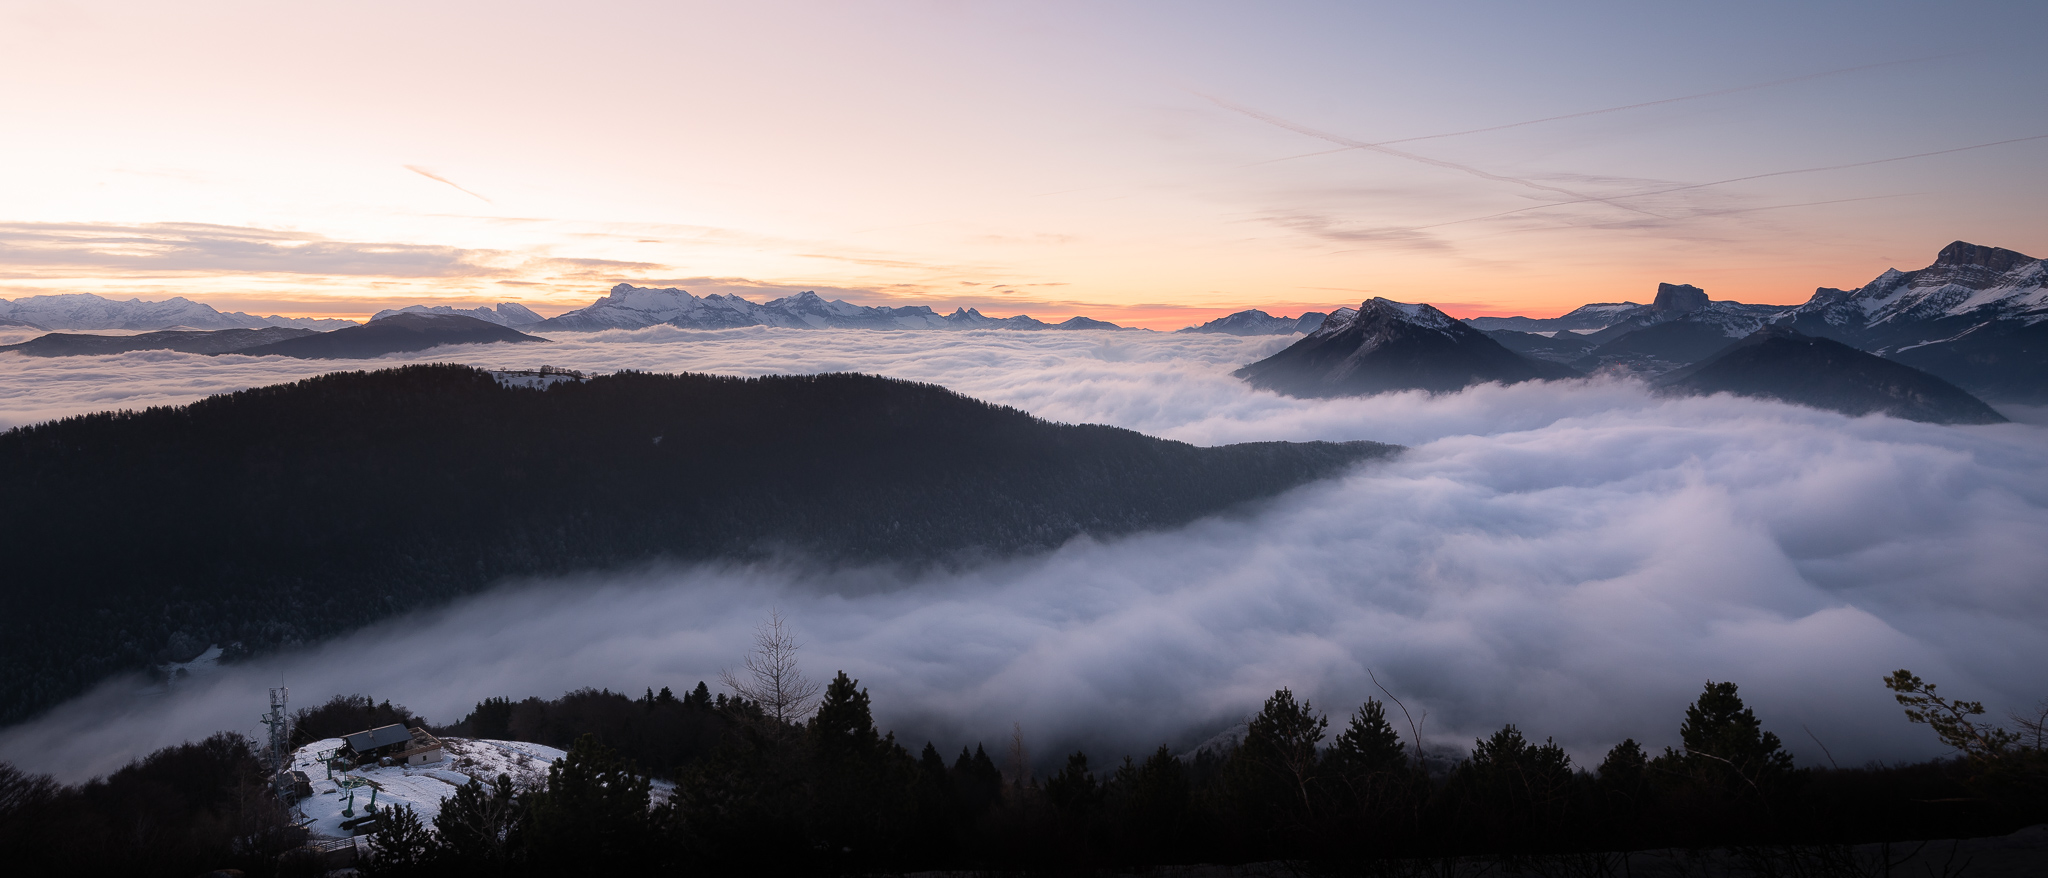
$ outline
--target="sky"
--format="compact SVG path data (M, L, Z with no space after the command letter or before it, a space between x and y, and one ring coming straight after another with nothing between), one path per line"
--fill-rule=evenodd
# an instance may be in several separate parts
M1505 722L1561 744L1586 768L1626 736L1657 752L1674 745L1683 711L1708 680L1732 682L1804 766L1942 756L1935 734L1907 721L1880 678L1905 667L2002 718L2048 699L2048 540L2048 428L2036 409L2024 423L1955 427L1838 414L1748 398L1664 398L1626 377L1479 386L1461 392L1300 401L1249 388L1229 371L1290 343L1290 338L1086 331L909 333L759 328L697 333L664 326L569 337L548 346L494 344L442 348L376 362L457 361L490 366L755 374L853 370L931 382L1062 422L1112 424L1203 445L1262 440L1371 439L1407 445L1404 453L1198 523L949 570L826 567L803 560L613 570L503 583L470 598L199 674L169 690L118 677L34 720L0 730L0 759L76 782L162 747L224 729L256 734L266 687L286 684L301 708L349 692L393 700L447 724L485 697L552 697L586 685L633 693L710 681L744 659L754 628L779 608L803 643L802 666L820 678L842 669L871 691L878 721L912 746L999 745L1018 727L1047 770L1077 747L1106 763L1168 743L1180 753L1227 731L1283 685L1331 715L1335 726L1382 683L1418 715L1422 738L1459 755ZM0 423L170 402L309 376L333 367L306 360L148 352L96 357L25 358L0 372Z
M1588 301L1649 301L1658 282L1695 283L1716 299L1784 303L1926 264L1952 239L2047 254L2048 72L2037 50L2048 7L2038 3L1028 3L358 2L341 7L199 0L176 4L8 0L0 12L0 297L77 292L150 299L182 295L228 310L360 318L387 306L519 301L547 315L584 305L620 281L768 298L807 289L866 305L922 304L1173 328L1250 306L1290 315L1378 297L1435 304L1455 315L1560 313Z

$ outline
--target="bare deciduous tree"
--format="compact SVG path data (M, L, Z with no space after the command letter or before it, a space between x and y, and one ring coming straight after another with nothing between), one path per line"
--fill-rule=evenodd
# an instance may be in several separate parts
M723 685L737 695L760 706L766 715L780 722L797 721L809 713L820 692L820 685L804 676L798 668L797 654L801 646L787 628L786 621L779 611L771 611L769 622L756 629L754 650L746 657L742 675L729 670L721 670L720 678Z

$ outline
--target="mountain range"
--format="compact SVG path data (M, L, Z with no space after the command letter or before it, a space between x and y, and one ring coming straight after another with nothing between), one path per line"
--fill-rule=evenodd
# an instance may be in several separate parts
M1829 339L1928 372L1987 400L2028 404L2048 403L2048 269L2043 260L2010 250L1957 241L1941 249L1930 266L1909 272L1890 268L1869 283L1851 290L1821 288L1803 305L1782 306L1711 300L1695 286L1662 284L1650 306L1626 302L1585 305L1557 318L1481 317L1465 321L1507 347L1529 357L1567 364L1581 371L1621 370L1652 377L1697 363L1765 327L1789 328L1809 337Z
M355 325L355 321L319 318L260 317L240 312L222 312L206 304L179 297L153 302L134 299L122 301L86 293L30 296L12 300L0 299L0 320L46 330L161 330L179 328L202 330L284 327L323 330Z
M943 315L926 306L880 307L856 305L807 292L759 303L731 295L698 296L676 288L647 288L621 283L591 305L548 319L519 303L505 302L473 308L415 305L375 312L372 321L403 314L459 316L520 330L596 331L668 325L691 329L720 329L759 326L804 329L827 328L903 329L1069 329L1121 330L1127 327L1080 315L1052 324L1023 315L995 319L968 307ZM151 302L135 299L121 301L90 294L67 294L0 300L0 326L48 330L207 330L273 327L331 330L361 325L347 319L259 317L239 312L221 312L207 305L180 298ZM1325 315L1314 311L1297 318L1277 317L1253 308L1179 331L1241 335L1265 335L1312 331Z
M1270 315L1260 309L1248 309L1195 326L1187 327L1176 332L1183 333L1223 334L1241 336L1280 335L1315 332L1328 315L1323 312L1307 312L1296 318Z
M533 324L535 330L601 331L611 329L638 329L662 324L687 329L722 329L758 326L804 329L841 328L922 330L1001 329L1123 329L1112 323L1077 316L1057 324L1049 324L1024 315L1005 318L986 317L977 310L962 308L943 315L926 306L881 307L856 305L805 292L759 304L735 295L716 294L700 297L676 288L644 288L621 283L592 305Z
M422 365L372 372L344 372L167 407L83 416L0 432L0 554L10 565L0 587L0 722L15 721L108 675L165 660L170 643L236 644L229 656L323 637L476 590L503 579L672 561L768 558L921 566L1047 550L1083 534L1103 537L1174 526L1268 497L1398 449L1377 443L1263 442L1205 448L1106 426L1058 424L926 384L849 374L746 378L625 372L585 379L568 372L534 390L490 372L454 365Z

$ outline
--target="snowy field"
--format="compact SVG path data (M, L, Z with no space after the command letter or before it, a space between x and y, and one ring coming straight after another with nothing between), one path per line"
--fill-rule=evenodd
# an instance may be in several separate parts
M0 354L0 423L18 423L99 409L168 403L345 368L445 359L502 369L702 371L735 374L853 370L932 382L1059 421L1109 423L1199 444L1276 439L1366 439L1406 444L1410 451L1249 509L1190 525L965 570L819 569L796 558L772 564L656 568L507 584L484 595L246 664L196 669L166 692L138 697L135 681L115 681L30 723L0 731L0 757L71 780L108 771L151 749L227 728L253 733L266 686L289 684L298 705L358 691L401 702L437 721L455 721L483 697L554 697L579 686L685 688L740 663L755 625L779 606L805 643L804 664L824 677L842 668L872 691L878 721L912 745L999 744L1021 723L1031 751L1049 758L1082 747L1105 758L1198 742L1239 721L1283 684L1339 715L1388 684L1421 714L1423 737L1456 748L1510 721L1536 737L1555 736L1582 764L1627 735L1653 749L1674 743L1681 713L1706 680L1730 680L1803 761L1897 759L1939 754L1931 733L1906 723L1878 679L1904 666L2002 715L2048 696L2048 429L2024 423L1954 428L1730 398L1662 399L1631 380L1590 380L1334 400L1296 400L1251 390L1228 374L1290 339L1105 332L684 331L663 328L570 336L548 345L456 347L403 359L345 364L159 353L39 360Z
M312 795L296 805L315 837L342 838L353 834L340 825L349 818L342 813L347 808L362 817L374 791L377 809L409 805L429 825L438 814L441 802L462 785L479 781L490 782L501 774L509 775L520 788L543 785L548 767L563 756L565 751L533 743L451 738L443 738L444 754L439 761L417 766L362 766L346 772L330 772L317 755L343 746L342 738L328 738L306 745L293 753L293 768L311 779ZM352 796L337 781L350 775L368 782Z

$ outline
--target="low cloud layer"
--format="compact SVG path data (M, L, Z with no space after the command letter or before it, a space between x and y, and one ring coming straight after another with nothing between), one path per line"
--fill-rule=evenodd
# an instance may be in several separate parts
M1656 746L1675 744L1680 713L1706 680L1732 680L1802 761L1824 762L1818 739L1843 764L1937 754L1931 733L1907 724L1877 680L1903 666L2002 711L2048 696L2037 670L2048 658L2048 430L2023 423L1959 429L1725 398L1658 400L1631 382L1574 382L1356 400L1298 401L1248 391L1226 373L1286 341L1103 333L689 333L662 329L600 335L543 349L470 348L459 358L481 364L765 373L854 369L932 381L1059 420L1106 422L1204 444L1263 439L1375 439L1412 445L1409 453L1224 518L1107 543L1080 541L1051 554L965 571L911 575L887 569L820 570L802 564L651 569L563 580L516 582L445 608L145 694L121 680L0 736L0 757L73 779L106 771L151 748L224 728L254 731L264 686L289 684L299 705L354 691L394 699L445 723L488 695L552 697L571 687L686 687L740 661L753 626L778 606L800 631L811 671L847 670L873 691L880 721L914 743L997 742L1018 722L1041 758L1080 746L1103 758L1167 743L1184 748L1228 727L1285 684L1337 715L1376 693L1367 668L1427 718L1424 736L1455 746L1510 721L1589 760L1626 735ZM323 364L135 354L47 361L0 360L0 408L13 420L166 400L315 373Z

